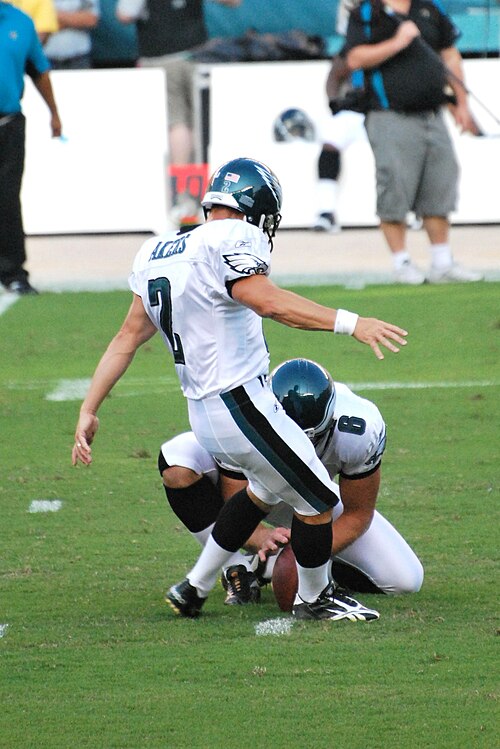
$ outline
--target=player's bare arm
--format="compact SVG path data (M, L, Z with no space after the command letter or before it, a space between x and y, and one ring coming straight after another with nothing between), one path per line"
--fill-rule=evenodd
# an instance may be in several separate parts
M290 291L278 288L268 277L261 275L255 275L234 283L232 291L233 299L250 308L262 317L269 318L288 326L305 330L334 331L339 311L316 303ZM379 360L384 358L380 348L380 344L395 354L399 351L398 346L405 346L407 331L395 325L373 318L358 317L352 334L357 340L370 346Z
M92 460L91 444L97 431L99 424L97 412L103 401L127 369L133 359L137 349L154 335L156 329L144 310L140 296L135 295L126 317L120 329L109 345L96 368L87 394L80 410L80 414L75 433L75 444L72 450L72 462L75 466L79 460L86 465L90 464Z
M333 523L333 538L332 553L337 554L355 541L367 531L372 521L380 484L380 466L375 472L366 477L353 480L340 476L339 482L342 501L344 507L343 512Z

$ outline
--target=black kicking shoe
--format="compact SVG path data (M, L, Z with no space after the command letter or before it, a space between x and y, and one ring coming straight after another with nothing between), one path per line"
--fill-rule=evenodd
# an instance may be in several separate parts
M196 590L186 579L181 582L171 587L165 597L166 602L174 610L176 614L189 618L196 618L200 616L202 607L207 598L199 597Z
M15 280L9 283L6 287L7 291L18 294L23 295L36 295L39 293L27 280L23 279L24 280Z
M260 599L260 588L259 583L255 574L247 570L244 565L235 565L227 568L222 572L221 582L227 593L225 601L225 605L245 605L251 603L257 603Z
M293 606L292 611L293 616L297 619L306 620L316 620L329 619L335 621L346 619L350 621L369 621L379 619L379 612L367 608L331 583L330 585L325 588L315 601L309 603L303 601Z

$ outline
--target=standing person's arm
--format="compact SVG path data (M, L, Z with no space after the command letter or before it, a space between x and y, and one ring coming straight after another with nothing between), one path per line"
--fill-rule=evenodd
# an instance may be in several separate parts
M350 74L350 71L345 60L340 55L336 55L332 60L330 69L326 83L326 91L328 100L335 99L339 94L341 86L348 78Z
M464 77L462 59L460 53L456 47L450 47L440 51L440 56L445 66L452 74L448 79L449 84L453 90L456 98L456 105L450 106L450 110L458 127L465 132L470 132L477 135L479 131L478 127L469 108L467 90L464 81Z
M112 340L97 366L95 371L87 394L80 410L80 415L75 432L75 444L72 451L72 462L75 466L78 460L87 465L92 462L91 444L99 426L97 412L102 402L125 372L132 361L138 348L153 336L157 330L145 312L141 298L135 295L126 317L119 331Z
M51 116L51 123L52 137L59 137L62 132L62 127L48 71L33 76L32 81L49 108Z
M411 44L414 39L420 36L420 31L413 21L408 20L400 23L396 28L393 36L385 41L373 44L361 44L350 49L346 56L346 61L348 66L351 70L362 69L366 69L377 67L396 55Z
M253 275L235 283L232 288L232 296L235 300L252 309L263 318L270 318L287 326L307 330L328 331L351 335L359 341L370 346L379 360L384 358L379 346L382 345L394 353L398 352L399 348L391 342L394 341L401 346L406 345L406 331L399 327L374 318L360 317L344 310L338 310L318 304L293 292L279 288L265 275Z
M99 19L98 14L89 8L72 11L59 10L57 14L60 29L91 29L96 27Z

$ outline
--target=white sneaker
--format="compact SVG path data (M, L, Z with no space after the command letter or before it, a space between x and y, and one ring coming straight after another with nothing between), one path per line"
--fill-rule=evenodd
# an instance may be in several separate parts
M485 278L481 273L467 269L454 262L451 266L443 269L436 269L431 266L429 274L429 282L439 284L439 283L460 282L475 282L483 280Z
M332 234L337 234L341 231L341 227L336 221L335 215L332 213L320 213L316 219L313 229L318 232L326 232Z
M426 276L422 271L408 260L397 269L394 272L395 279L397 283L412 285L422 285L426 280Z

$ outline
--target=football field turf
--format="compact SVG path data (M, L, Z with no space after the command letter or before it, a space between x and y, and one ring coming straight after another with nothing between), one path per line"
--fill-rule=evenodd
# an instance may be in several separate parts
M261 605L224 608L222 587L216 586L197 622L176 618L163 601L164 590L183 577L198 554L198 547L167 506L156 465L160 442L188 428L187 413L170 358L157 336L140 350L130 368L101 409L92 467L71 467L73 432L88 378L129 306L129 292L45 294L19 300L0 316L1 512L0 535L0 747L7 749L251 749L259 747L278 749L493 749L498 746L498 538L500 386L500 283L412 287L374 286L358 291L329 287L295 289L316 301L386 319L409 329L409 345L399 354L378 362L368 348L344 337L292 330L267 321L265 327L273 365L297 355L315 359L358 393L375 401L387 421L388 435L378 507L411 544L425 567L425 580L420 593L403 597L358 596L381 613L380 620L372 623L295 623L277 608L270 589L264 589Z

